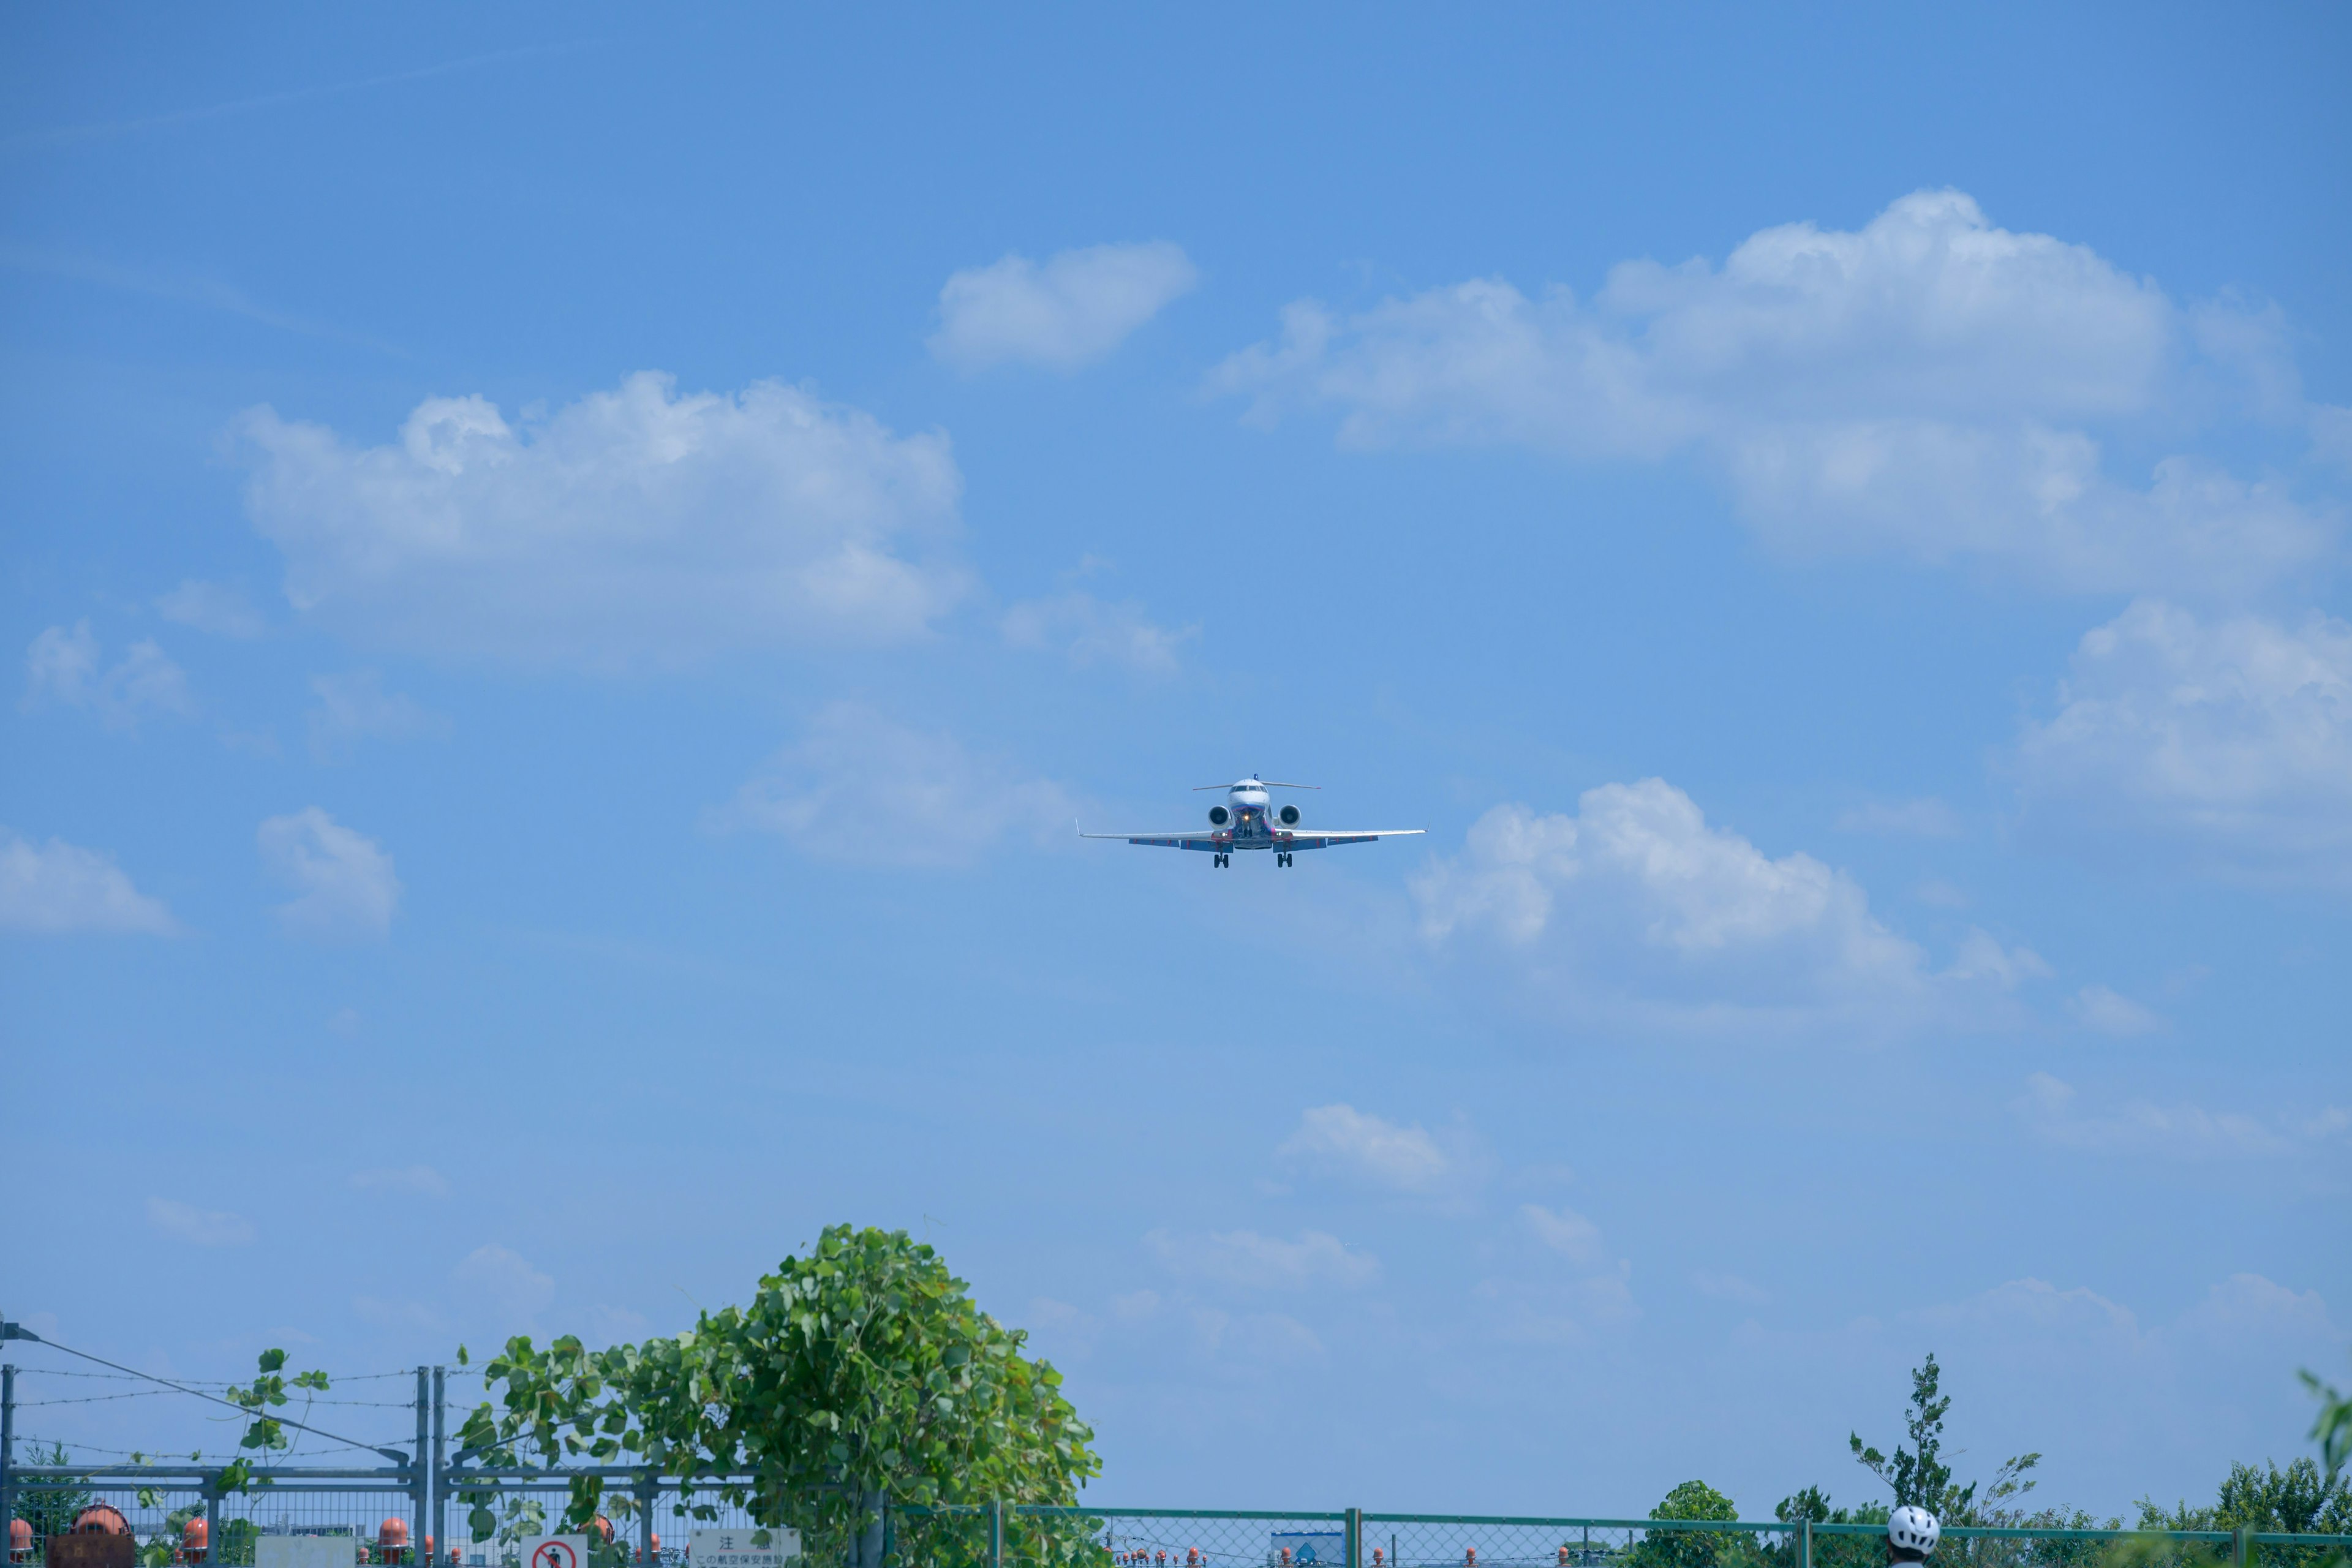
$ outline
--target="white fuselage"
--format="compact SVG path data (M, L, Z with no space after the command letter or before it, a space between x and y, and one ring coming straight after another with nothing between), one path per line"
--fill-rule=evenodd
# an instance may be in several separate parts
M1229 819L1218 826L1232 836L1234 849L1265 849L1274 847L1283 829L1276 818L1266 787L1253 782L1230 787L1225 806Z

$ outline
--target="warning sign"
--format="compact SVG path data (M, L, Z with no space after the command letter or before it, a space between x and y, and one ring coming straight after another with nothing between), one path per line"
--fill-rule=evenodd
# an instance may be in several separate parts
M690 1568L782 1568L803 1554L797 1530L748 1528L740 1530L693 1530L690 1534Z
M588 1568L588 1537L583 1533L530 1538L523 1542L523 1568Z

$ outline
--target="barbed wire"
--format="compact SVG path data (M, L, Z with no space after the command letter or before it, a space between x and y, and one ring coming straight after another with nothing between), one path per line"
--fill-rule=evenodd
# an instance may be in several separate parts
M74 1440L55 1438L30 1434L17 1434L15 1440L21 1445L43 1445L81 1452L100 1454L161 1464L177 1463L171 1454L152 1449L128 1450ZM340 1447L303 1451L302 1458L321 1458L341 1453L379 1451L372 1445L350 1444ZM39 1462L19 1456L15 1462L20 1468L29 1465L37 1468ZM291 1449L274 1457L280 1460L296 1457ZM261 1456L258 1468L268 1468L272 1457ZM187 1462L202 1463L201 1451ZM220 1456L219 1462L225 1465L232 1456Z
M54 1377L121 1382L153 1382L148 1374L84 1372L19 1365L17 1373L20 1379ZM415 1368L398 1372L349 1374L329 1373L330 1385L398 1378L414 1379ZM246 1381L184 1377L176 1380L184 1386L209 1389L224 1389L246 1387ZM385 1407L409 1407L411 1401L383 1402L320 1400L322 1404L377 1405ZM446 1377L481 1376L480 1369L470 1367L446 1367ZM20 1405L60 1403L60 1401L18 1401Z

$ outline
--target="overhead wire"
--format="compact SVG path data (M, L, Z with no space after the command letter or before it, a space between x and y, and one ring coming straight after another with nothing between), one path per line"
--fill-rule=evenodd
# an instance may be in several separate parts
M167 1388L234 1409L257 1419L267 1415L191 1385L142 1372L42 1337L15 1323L8 1323L6 1337L40 1344L131 1376L143 1378ZM379 1452L399 1463L408 1463L407 1457L386 1447L356 1440L284 1416L268 1416L284 1426L314 1434L353 1447Z

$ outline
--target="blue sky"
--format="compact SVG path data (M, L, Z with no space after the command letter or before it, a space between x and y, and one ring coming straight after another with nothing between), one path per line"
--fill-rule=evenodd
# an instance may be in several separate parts
M518 1331L670 1332L841 1218L920 1233L1060 1364L1101 1438L1114 1502L1632 1513L1696 1474L1758 1515L1802 1484L1871 1498L1844 1436L1893 1436L1909 1364L1940 1355L1966 1469L2039 1448L2051 1500L2104 1510L2210 1490L2231 1461L2304 1451L2299 1365L2342 1373L2352 1334L2352 1081L2343 1026L2352 872L2352 630L2342 571L2352 469L2351 27L2335 7L1638 10L635 14L578 8L12 12L0 54L7 542L0 904L14 1233L1 1307L75 1345L190 1377L234 1376L268 1342L338 1373L384 1371ZM1073 841L1069 827L1177 828L1244 771L1315 781L1310 824L1427 827L1429 837L1266 865ZM220 1440L194 1413L133 1403L27 1409L19 1429L103 1448Z

